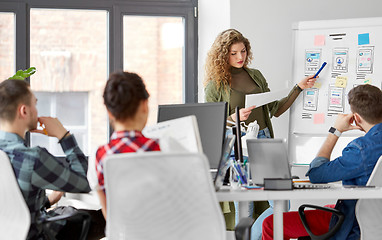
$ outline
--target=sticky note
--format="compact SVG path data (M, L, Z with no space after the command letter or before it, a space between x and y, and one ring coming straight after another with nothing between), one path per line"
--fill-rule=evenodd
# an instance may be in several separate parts
M348 78L344 76L337 76L336 79L335 86L337 87L346 88L347 84Z
M316 113L318 114L314 114L313 119L313 123L316 124L324 124L325 120L325 116L324 113Z
M321 46L325 45L325 35L316 35L314 39L314 45L317 46Z
M341 104L340 99L341 98L331 98L330 100L330 104L333 105L340 105Z
M362 45L369 44L370 42L369 37L369 33L366 33L362 34L358 34L358 45Z
M319 82L315 82L314 86L313 87L313 88L317 88L320 89L322 85L323 84Z

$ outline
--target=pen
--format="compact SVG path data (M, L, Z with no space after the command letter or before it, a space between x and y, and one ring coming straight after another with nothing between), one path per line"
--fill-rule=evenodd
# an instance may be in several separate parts
M245 175L244 175L242 170L240 164L239 164L236 162L234 162L234 166L236 169L238 173L239 179L241 180L242 184L247 184L247 180Z
M46 129L44 128L42 123L40 121L40 127L42 127L42 130L45 135L48 135L48 133Z
M328 62L323 62L322 66L320 68L314 76L313 78L316 78L318 75L326 65L327 63Z

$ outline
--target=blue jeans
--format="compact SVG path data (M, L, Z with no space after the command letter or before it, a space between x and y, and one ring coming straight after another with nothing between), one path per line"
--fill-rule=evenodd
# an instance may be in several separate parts
M251 240L261 240L262 234L262 224L265 218L273 214L273 201L268 201L270 207L263 212L256 220L251 229ZM257 138L271 138L270 132L268 128L264 128L258 132L258 134ZM254 206L254 202L249 202L248 211L248 216L253 218ZM236 211L235 218L236 223L238 223L239 219L239 210L238 212L239 207L237 202L235 202L235 207Z
M272 200L268 201L270 207L263 212L256 220L251 229L251 240L261 240L262 234L262 224L265 218L273 214L273 206L274 204ZM263 128L265 129L260 130L258 134L257 138L271 138L270 133L268 128ZM249 202L249 217L253 217L254 206L254 202Z
M251 240L261 240L262 236L262 226L264 219L273 214L273 210L274 202L271 200L268 201L270 207L263 212L256 220L251 229ZM258 138L271 138L270 133L268 127L264 129L259 131L258 136ZM250 216L254 215L253 214L253 202L249 202L249 210ZM290 207L290 202L288 202L288 211Z

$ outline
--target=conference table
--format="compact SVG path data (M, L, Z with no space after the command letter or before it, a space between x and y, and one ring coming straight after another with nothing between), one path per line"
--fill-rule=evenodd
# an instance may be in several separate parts
M287 203L288 200L309 200L332 199L382 199L382 187L369 188L363 187L345 188L337 184L325 189L304 189L282 190L245 189L245 188L236 189L224 188L216 192L218 201L222 202L225 201L233 201L244 202L255 201L274 200L274 240L283 240L283 215L284 207Z

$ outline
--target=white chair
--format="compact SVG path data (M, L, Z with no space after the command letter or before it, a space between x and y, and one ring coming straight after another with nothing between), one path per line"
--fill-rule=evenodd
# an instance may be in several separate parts
M359 224L361 232L361 240L380 239L382 235L382 229L380 223L382 219L382 199L359 199L356 205L356 214L357 220ZM382 155L376 164L372 173L366 185L371 186L382 187Z
M25 240L27 236L29 230L30 224L30 213L28 208L23 197L20 189L15 177L14 172L9 159L7 155L2 151L0 151L0 214L1 238L4 239Z
M207 159L204 155L191 153L174 153L147 152L143 153L128 153L111 155L105 160L104 167L105 184L107 200L107 218L106 235L109 240L120 239L149 240L153 239L180 240L192 240L196 239L221 240L226 239L226 235L224 218L217 200L210 173Z
M0 150L0 215L1 239L25 240L29 231L31 221L30 212L22 194L15 176L12 166L8 157L4 152ZM78 239L86 239L90 225L90 215L85 212L76 212L54 216L44 219L43 224L46 239L55 239L55 237L51 234L49 230L51 222L59 221L64 219L77 218L83 222L82 231Z

